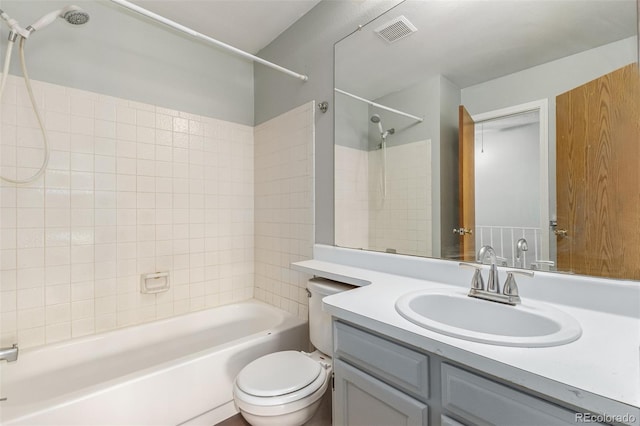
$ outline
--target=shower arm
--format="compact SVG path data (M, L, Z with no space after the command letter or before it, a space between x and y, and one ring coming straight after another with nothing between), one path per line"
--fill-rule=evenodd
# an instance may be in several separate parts
M300 74L256 56L237 48L196 31L190 28L150 11L125 0L110 0L110 1L135 12L196 38L225 49L235 54L266 66L306 82L309 79L307 75Z

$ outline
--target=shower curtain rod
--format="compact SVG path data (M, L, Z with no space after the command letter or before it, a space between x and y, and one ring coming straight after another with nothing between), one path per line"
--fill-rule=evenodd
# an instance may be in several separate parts
M369 100L350 93L337 88L334 88L335 91L344 95L348 96L366 103L372 106L403 116L413 119L419 122L423 122L424 119L411 114L406 113L399 110L388 107Z
M125 0L109 0L112 2L133 11L180 31L190 35L195 38L205 41L227 50L240 56L249 59L276 70L306 82L309 79L307 75L300 74L278 65L256 56L196 31L190 28L136 5Z

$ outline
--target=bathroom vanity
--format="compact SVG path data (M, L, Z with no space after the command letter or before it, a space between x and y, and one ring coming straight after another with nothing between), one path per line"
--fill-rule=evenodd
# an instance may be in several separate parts
M336 320L334 324L334 368L335 380L334 419L335 425L400 425L404 424L421 425L489 425L493 424L512 425L576 425L576 420L583 412L562 401L550 400L514 385L440 356L388 338L373 331Z
M327 278L360 286L356 289L324 298L324 309L333 316L334 348L334 425L497 425L640 424L640 367L638 361L640 344L639 289L636 282L609 283L601 288L598 280L540 273L533 278L520 278L518 283L524 307L528 300L559 310L575 319L581 327L581 335L575 340L553 346L532 347L491 344L443 334L411 322L397 311L397 301L405 295L420 291L455 292L467 291L472 274L450 262L364 252L316 245L314 259L294 264L296 269ZM616 292L617 305L607 305L605 294ZM460 317L471 315L468 311L461 311ZM475 318L480 323L491 318ZM498 271L504 281L505 270Z

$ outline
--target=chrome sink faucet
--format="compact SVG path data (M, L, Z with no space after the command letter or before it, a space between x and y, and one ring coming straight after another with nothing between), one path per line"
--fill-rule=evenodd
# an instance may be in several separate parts
M486 245L481 247L478 253L477 259L480 264L484 264L486 256L488 256L490 260L490 267L489 274L487 282L487 287L486 291L491 292L498 293L499 295L500 291L499 278L497 268L497 256L495 251L490 245Z
M486 256L489 256L491 263L488 280L487 288L485 289L481 272L482 266L477 264L465 263L459 263L460 266L474 268L475 270L472 280L470 290L467 296L501 303L515 305L521 302L517 285L513 274L520 274L533 277L534 273L522 270L510 270L506 271L508 275L502 293L500 290L496 261L497 257L494 249L490 246L483 246L478 253L478 261L482 264Z
M517 241L516 246L516 262L515 267L520 267L524 268L525 267L524 263L524 259L522 257L525 251L528 251L528 244L526 239L525 238L521 238Z

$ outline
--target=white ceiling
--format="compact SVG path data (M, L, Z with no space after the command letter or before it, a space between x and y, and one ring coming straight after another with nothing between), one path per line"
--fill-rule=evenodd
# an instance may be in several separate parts
M266 46L317 4L321 0L133 0L132 2L146 9L235 47L254 54Z
M408 0L336 45L336 87L373 100L434 75L442 74L459 87L463 88L635 35L636 31L636 0L479 0L431 1ZM373 30L402 14L417 27L418 31L392 44L381 39Z

